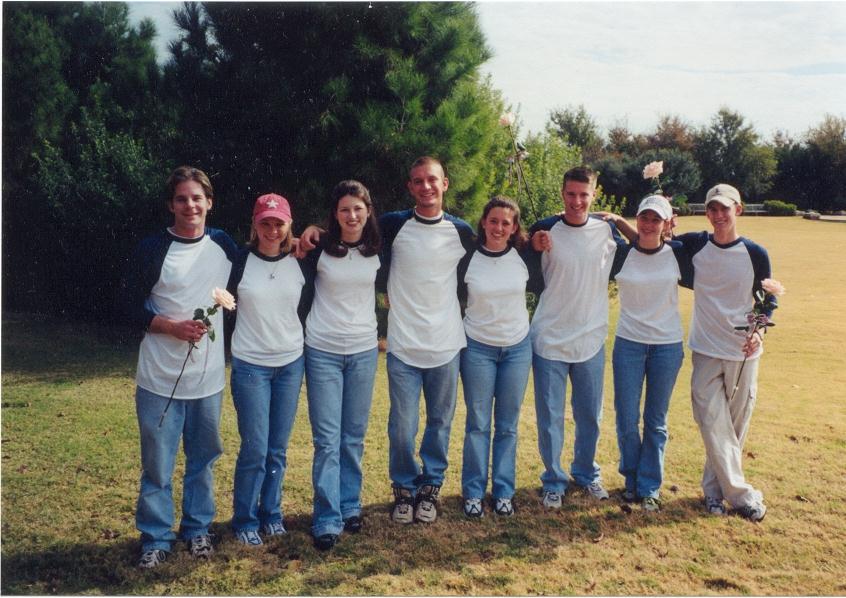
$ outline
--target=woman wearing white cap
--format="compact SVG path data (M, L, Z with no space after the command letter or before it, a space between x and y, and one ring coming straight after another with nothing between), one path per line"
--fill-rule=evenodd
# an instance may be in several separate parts
M237 297L238 309L231 347L232 359L231 389L237 414L241 444L235 468L232 527L239 542L256 547L263 543L258 531L267 536L286 534L281 505L288 442L293 426L304 372L303 329L298 311L306 278L299 261L290 253L293 245L291 211L287 200L280 195L268 194L258 197L254 205L250 241L233 265L227 289Z
M672 217L672 209L667 199L659 195L650 195L641 201L637 214L637 238L631 245L618 249L611 275L618 282L620 311L613 354L616 423L620 460L619 472L625 477L624 501L630 502L641 501L644 511L660 510L659 491L663 477L664 448L668 437L666 421L670 398L683 358L683 332L678 306L678 284L692 287L692 265L680 242L664 240L663 235ZM639 434L640 404L645 380L646 386L643 413L643 437Z

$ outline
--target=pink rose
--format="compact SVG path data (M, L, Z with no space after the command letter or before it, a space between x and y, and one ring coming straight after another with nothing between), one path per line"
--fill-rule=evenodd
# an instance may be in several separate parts
M509 127L513 125L516 119L513 112L505 112L500 116L499 120L499 124L502 126Z
M212 296L214 303L228 310L236 310L235 298L226 290L215 287L212 292Z
M783 285L778 281L774 279L765 279L761 281L762 288L768 293L776 296L780 296L785 293L785 289Z
M650 179L657 178L663 171L663 161L655 161L646 165L643 170L643 179Z

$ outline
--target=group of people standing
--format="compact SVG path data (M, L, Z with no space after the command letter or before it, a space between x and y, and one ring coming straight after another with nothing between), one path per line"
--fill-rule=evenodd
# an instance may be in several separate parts
M683 356L677 285L694 288L695 305L689 343L693 353L692 405L707 449L703 486L707 511L725 515L724 500L748 520L759 521L766 511L761 494L744 480L740 457L753 408L761 337L737 331L770 269L765 250L737 234L736 219L743 210L737 190L721 183L707 193L706 210L715 232L682 235L667 241L673 211L665 197L653 195L640 202L635 229L619 216L590 214L597 174L585 166L566 171L562 184L563 213L535 223L525 234L516 202L497 195L484 207L477 230L442 209L449 182L442 162L426 155L411 164L407 186L415 207L377 216L367 188L353 179L336 185L325 224L305 228L295 253L290 203L280 195L262 195L255 201L249 245L239 250L227 234L204 225L215 196L205 173L187 166L175 170L166 183L173 226L141 242L132 258L123 291L129 316L146 331L139 355L136 398L143 470L136 519L142 542L141 568L164 563L174 541L171 479L180 439L186 456L180 536L194 557L209 557L213 550L208 531L214 515L212 467L222 451L218 430L225 369L223 347L191 313L209 301L213 287L226 287L236 299L231 388L241 441L235 472L232 527L238 541L249 546L262 545L262 538L286 533L281 506L288 443L304 376L314 445L312 537L318 550L332 549L342 532L361 531L361 465L377 363L376 290L386 292L389 305L387 342L389 469L394 499L391 518L401 524L436 521L460 376L467 408L462 465L463 510L466 517L483 517L490 477L492 511L499 516L513 516L518 422L530 369L533 373L544 507L558 509L571 482L598 500L608 499L595 458L602 408L609 279L617 279L621 309L613 353L615 403L624 501L640 501L645 511L659 510L668 405ZM568 473L561 464L567 379L575 424L573 460ZM426 412L422 441L417 448L421 390ZM530 321L525 292L535 292L540 300ZM220 311L208 323L222 331ZM642 424L639 406L646 385Z

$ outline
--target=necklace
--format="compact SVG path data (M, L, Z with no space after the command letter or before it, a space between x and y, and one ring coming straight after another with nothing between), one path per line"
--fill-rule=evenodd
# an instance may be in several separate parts
M268 275L268 279L273 280L275 279L275 275L277 271L282 260L277 260L272 270Z

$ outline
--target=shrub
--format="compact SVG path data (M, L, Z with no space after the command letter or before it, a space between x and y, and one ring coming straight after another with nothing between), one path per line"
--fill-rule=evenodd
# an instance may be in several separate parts
M767 211L768 215L775 216L794 216L797 208L795 204L785 202L778 200L769 200L764 202L764 206Z

